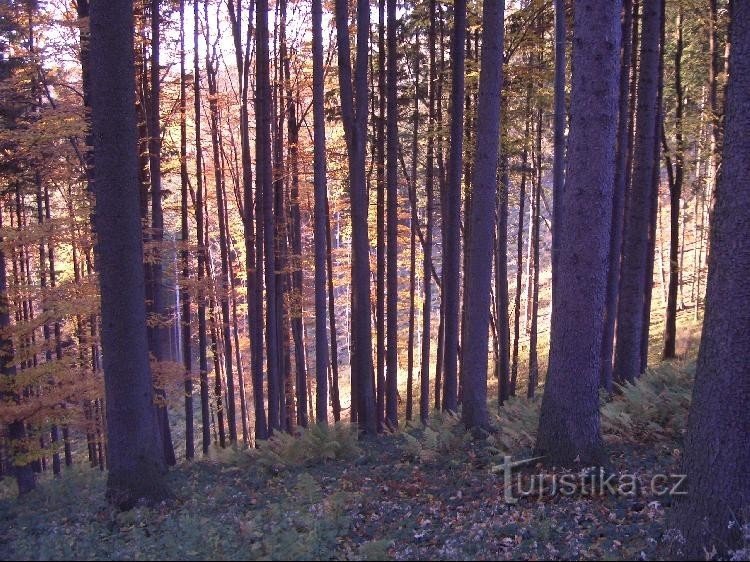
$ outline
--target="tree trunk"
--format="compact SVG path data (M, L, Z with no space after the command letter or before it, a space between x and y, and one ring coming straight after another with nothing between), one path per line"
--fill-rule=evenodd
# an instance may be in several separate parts
M423 253L423 312L422 325L423 331L421 353L420 388L420 418L422 423L426 423L429 415L430 403L430 381L431 343L432 335L431 324L432 302L432 284L430 270L432 265L433 223L434 176L435 128L436 78L435 44L436 39L436 0L429 0L429 30L428 34L429 64L429 98L426 166L425 241Z
M683 29L682 8L678 6L678 13L676 17L676 30L674 64L675 79L674 83L676 100L675 109L675 148L674 181L670 185L670 258L668 296L666 312L666 321L663 354L663 359L671 359L676 357L676 336L677 304L680 270L679 256L680 236L680 211L684 171L683 111L684 107L684 96L681 73L683 46Z
M443 362L443 395L442 406L445 411L456 412L458 404L458 373L457 369L459 336L460 249L461 199L461 178L463 153L464 119L465 64L466 12L466 0L456 0L454 4L454 26L451 47L452 68L451 77L451 114L450 137L451 141L448 165L448 175L443 197L443 270L444 326Z
M139 212L133 44L133 6L130 0L117 0L106 3L94 3L91 8L91 48L92 126L94 142L94 174L96 247L102 310L102 342L107 416L109 473L106 496L118 507L128 509L141 497L156 502L168 495L163 476L165 465L163 445L153 402L153 393L146 334L145 283L143 260L143 245Z
M204 243L203 190L203 170L201 138L201 104L199 50L200 23L199 14L199 0L194 0L194 35L193 39L194 55L194 107L196 159L196 192L195 211L198 252L197 256L199 289L198 298L198 327L199 377L201 404L202 436L202 450L204 455L208 454L211 442L208 381L208 374L206 326L205 296L202 282L205 276L206 260Z
M637 0L634 6L633 0L624 0L623 7L622 37L623 43L619 88L620 94L618 121L617 156L615 175L615 188L613 198L612 223L609 251L605 325L602 343L602 368L600 378L600 386L608 392L612 392L612 378L613 370L612 357L614 346L614 335L619 293L620 267L621 263L625 200L630 188L628 181L630 176L629 165L632 158L632 138L635 95L634 87L635 81L630 79L631 67L634 77L636 72L633 59L634 47L637 36Z
M170 361L168 339L170 330L164 325L167 317L167 309L164 288L162 258L164 226L162 203L161 170L160 86L160 0L151 0L151 40L152 54L150 72L150 104L148 116L148 150L151 187L151 232L149 238L153 247L154 259L146 267L147 280L151 286L150 291L151 301L150 314L157 322L151 329L151 336L149 340L149 351L157 362ZM156 404L158 420L164 449L165 462L171 466L176 464L176 460L168 417L165 389L157 385L157 399Z
M188 218L188 184L189 180L187 162L186 92L184 9L184 0L180 0L180 167L181 189L181 234L182 248L181 255L183 284L180 292L181 312L182 358L185 371L184 393L186 428L186 459L193 459L195 455L194 436L192 362L192 343L190 293L186 283L190 276L189 225Z
M655 173L658 163L655 158L658 148L658 101L660 58L661 0L657 0L643 5L643 22L637 102L636 131L632 185L628 199L623 238L615 353L613 377L616 382L633 381L641 373L641 343L643 332L644 304L646 297L652 200L656 189Z
M326 227L327 203L325 115L324 67L322 25L322 0L312 0L313 64L313 111L314 133L314 230L315 272L314 284L315 290L315 338L316 360L316 422L326 424L328 419L328 396L327 373L329 362L328 343L326 327Z
M472 320L467 325L466 340L463 344L463 421L468 428L483 428L489 425L487 406L487 373L491 272L496 213L498 153L500 134L500 108L503 75L504 17L504 0L485 0L483 7L482 53L477 114L482 116L477 125L477 130L473 176L470 227L471 236L468 241L469 261L464 294L466 314Z
M268 16L268 0L258 0L256 4L256 89L255 103L256 109L256 176L259 205L262 209L263 251L265 262L266 326L266 348L268 376L268 430L281 430L282 424L280 405L282 395L281 378L279 328L276 288L275 240L276 234L274 215L274 197L272 177L272 163L271 126L272 116L271 97Z
M351 331L352 343L351 365L352 379L352 407L356 406L356 420L363 431L369 434L377 433L373 378L370 301L369 243L368 237L365 156L367 121L367 73L369 22L369 3L364 0L357 1L357 57L353 80L352 75L348 18L348 6L346 0L336 0L336 20L342 113L348 152L352 225L351 293L352 327Z
M745 133L750 125L750 3L735 0L730 5L730 71L727 91L722 169L718 182L711 232L711 246L703 336L699 353L683 463L687 474L686 494L676 508L675 521L685 540L680 554L688 559L702 558L708 552L723 558L732 556L732 551L747 547L746 527L750 500L750 485L746 468L750 462L750 449L747 444L750 433L750 419L747 415L747 398L750 394L750 303L745 297L750 269L750 179L747 173L747 163L750 159L750 143Z
M514 397L516 389L519 359L519 348L522 293L523 271L523 238L525 211L526 188L528 156L528 146L530 138L531 107L531 88L529 87L526 94L526 101L524 142L521 160L521 175L519 201L517 240L516 276L514 311L514 334L512 354L511 381L510 395Z
M582 0L576 5L572 59L571 121L568 142L568 164L562 205L566 212L559 261L559 289L553 310L550 362L543 398L536 449L550 465L564 466L577 462L597 464L603 460L604 453L600 434L598 385L599 379L607 276L606 269L609 245L615 164L619 67L620 62L621 4L618 0L604 3L593 0ZM593 72L593 68L608 68L610 72ZM595 154L591 152L590 146L599 147Z
M531 221L532 228L531 237L533 279L529 281L532 287L531 294L531 318L529 347L530 351L529 362L529 377L527 393L528 398L534 398L539 375L538 354L538 313L540 254L540 235L542 175L542 109L540 105L537 110L536 137L536 146L534 152L535 156L534 160L535 176L532 192L533 201L532 206L533 211Z
M387 288L386 397L386 423L390 429L398 428L398 284L398 176L397 171L399 146L398 131L397 80L396 11L396 0L387 0L387 75L386 79L387 133L386 189L387 193L387 277L386 282Z
M556 281L559 267L558 262L560 250L560 241L564 215L562 207L562 195L564 190L565 170L565 129L567 124L565 87L566 83L566 27L565 0L554 0L555 24L554 73L554 127L553 182L552 253L551 257L552 279L551 288L553 307L557 285ZM627 24L629 11L626 6L624 19L623 30ZM625 0L626 4L632 0ZM627 49L627 41L624 48Z

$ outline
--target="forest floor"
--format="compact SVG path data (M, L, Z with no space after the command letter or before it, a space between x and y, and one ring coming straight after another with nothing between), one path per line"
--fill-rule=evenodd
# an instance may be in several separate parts
M459 559L567 559L620 560L665 558L672 536L668 523L673 497L659 494L651 486L654 476L680 473L680 449L690 397L698 332L692 327L684 341L684 360L656 365L636 384L602 405L602 428L615 484L629 482L632 474L639 483L634 493L593 492L581 466L566 474L575 478L575 490L569 494L551 490L552 472L533 461L514 467L508 483L503 468L507 454L515 462L531 458L540 400L512 399L495 419L499 433L475 439L465 432L457 419L436 413L427 429L415 424L371 440L359 440L349 426L339 424L324 432L318 427L305 431L300 438L282 437L256 450L222 450L207 460L178 464L167 476L174 497L156 506L140 506L125 513L114 510L104 501L105 473L82 467L68 471L63 478L42 480L37 490L18 501L7 479L0 484L0 560L115 559ZM544 486L525 498L518 492L518 481L525 491L540 472L547 472ZM518 500L516 504L506 502L506 493Z
M154 507L141 506L123 514L112 509L104 500L105 476L97 470L79 469L59 480L43 482L36 491L21 500L0 500L0 559L7 559L420 559L659 559L670 535L666 522L672 498L657 496L649 485L654 474L678 474L681 430L673 431L672 414L684 421L684 413L665 412L674 397L670 397L644 422L616 426L621 413L628 413L627 399L604 421L612 472L619 476L635 474L642 485L630 496L607 493L592 496L579 486L571 496L550 493L548 476L545 492L506 503L506 482L502 471L493 471L512 447L501 445L498 438L472 440L455 420L440 415L428 430L413 428L360 443L346 427L301 440L304 446L291 446L288 439L258 452L228 451L213 460L179 464L168 476L174 498ZM531 457L524 422L518 420L515 428L502 434L519 446L513 450L513 461ZM523 489L529 490L529 478L542 469L532 463L513 472L512 487L521 474ZM639 394L629 415L635 419L644 397ZM691 364L683 364L668 372L692 372ZM539 405L519 400L531 412ZM661 426L653 420L667 415Z

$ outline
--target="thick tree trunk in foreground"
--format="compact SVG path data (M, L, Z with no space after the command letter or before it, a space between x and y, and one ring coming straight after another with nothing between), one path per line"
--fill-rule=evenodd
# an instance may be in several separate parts
M686 541L681 547L683 555L690 559L701 559L715 548L721 558L747 545L742 526L746 524L750 506L750 481L747 476L747 468L750 463L750 418L747 414L747 405L750 400L750 290L750 175L748 171L750 144L746 132L750 127L750 3L735 0L731 5L732 15L730 26L731 50L722 167L718 184L711 234L711 249L704 324L689 418L684 461L687 478L687 494L677 506L676 521Z
M468 267L466 272L465 303L466 314L471 320L466 327L466 340L463 344L463 421L468 428L483 428L489 425L487 405L487 377L491 274L493 258L493 245L496 215L498 152L500 136L500 108L503 74L504 14L504 0L485 0L483 7L482 51L477 114L483 117L478 120L472 190L472 200L470 221L471 227L467 250L469 254Z
M603 460L603 448L600 435L598 391L607 275L606 276L614 181L621 23L621 1L603 3L596 0L581 0L576 7L574 27L571 115L566 183L562 204L566 214L559 258L559 286L553 310L550 362L541 410L537 449L549 464L568 465L574 462L597 463ZM603 65L612 72L594 72ZM592 154L591 146L599 147Z
M91 46L92 126L94 142L94 176L96 245L102 310L102 343L107 419L109 475L106 494L119 508L131 508L140 497L156 502L167 495L163 477L165 464L154 403L146 333L145 287L139 203L136 130L132 0L113 0L107 3L95 2L91 8Z

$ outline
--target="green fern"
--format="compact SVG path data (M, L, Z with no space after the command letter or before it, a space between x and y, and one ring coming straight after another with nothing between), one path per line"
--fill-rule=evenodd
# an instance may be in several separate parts
M331 425L314 424L307 428L301 430L298 436L283 432L277 432L268 440L259 442L258 449L253 453L259 464L271 469L277 469L301 466L310 466L330 461L352 458L360 454L360 449L358 445L358 432L356 426L348 423L338 422Z
M611 400L603 402L601 410L601 421L603 433L611 439L633 442L638 441L655 441L679 437L686 425L691 398L695 364L664 362L654 369L650 369L633 384L629 383L618 386L619 393Z

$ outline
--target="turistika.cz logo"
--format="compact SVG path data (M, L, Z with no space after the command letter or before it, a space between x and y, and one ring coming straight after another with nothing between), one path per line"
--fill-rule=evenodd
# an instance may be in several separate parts
M504 501L509 504L516 504L519 498L535 497L539 499L561 496L599 496L608 495L626 497L634 497L647 493L655 497L686 495L686 474L654 474L645 483L643 478L635 474L607 472L603 467L588 467L574 473L544 472L532 474L518 472L514 474L512 469L531 464L543 457L538 457L514 461L511 456L504 456L503 464L493 467L493 472L502 474L504 486Z

